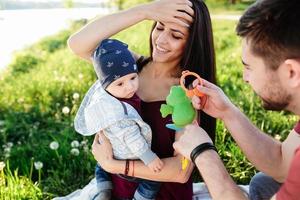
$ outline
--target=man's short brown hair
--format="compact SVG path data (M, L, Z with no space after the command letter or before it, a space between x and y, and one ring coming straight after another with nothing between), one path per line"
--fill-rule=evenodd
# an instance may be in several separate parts
M283 61L287 59L300 58L300 0L259 0L247 9L240 19L236 29L237 34L247 40L251 41L251 50L253 54L262 58L267 66L268 66L272 69L276 70Z

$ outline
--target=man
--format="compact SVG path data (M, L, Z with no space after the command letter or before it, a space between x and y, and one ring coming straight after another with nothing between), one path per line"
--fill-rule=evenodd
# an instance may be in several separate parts
M244 79L262 99L264 108L268 110L285 110L290 111L297 115L300 115L300 14L300 1L296 0L260 0L251 6L241 18L237 27L237 34L242 37L242 61L244 66L243 77ZM235 140L246 156L255 167L262 172L254 176L250 183L250 199L270 199L279 189L282 183L286 180L289 169L296 150L300 145L300 121L290 133L284 142L280 142L263 133L250 122L245 115L240 112L237 107L233 105L220 88L208 82L204 81L204 86L197 86L200 91L207 95L207 101L202 110L212 116L221 119ZM240 194L229 176L216 153L212 151L206 151L196 159L196 163L205 180L213 198L218 199L220 194L224 194L228 195L229 199L233 199L236 195ZM205 132L200 128L195 125L189 125L185 131L186 136L182 137L179 142L174 143L174 148L184 155L189 157L191 150L201 143L210 142ZM200 109L200 99L194 96L193 101L194 107ZM207 170L213 169L217 170L219 176L216 177L216 172L210 172L213 174L206 174ZM188 144L186 137L191 137L193 143ZM239 195L237 199L244 198ZM215 182L216 179L222 182ZM214 168L212 163L216 164Z

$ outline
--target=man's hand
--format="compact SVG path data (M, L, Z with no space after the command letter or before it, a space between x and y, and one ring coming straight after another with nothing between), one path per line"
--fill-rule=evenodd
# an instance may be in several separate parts
M211 116L215 118L218 118L222 120L229 114L230 114L235 107L234 105L219 87L203 79L203 85L198 85L199 81L197 80L193 81L193 86L197 88L201 93L205 94L205 97L201 98L201 99L197 96L193 96L192 101L193 105L195 109L201 109L206 113Z
M173 146L175 150L176 151L185 157L189 159L190 159L190 154L193 149L199 145L203 143L209 142L212 143L211 139L210 138L206 132L200 127L196 124L190 124L192 125L187 125L184 130L184 134L179 138L179 140L174 143Z

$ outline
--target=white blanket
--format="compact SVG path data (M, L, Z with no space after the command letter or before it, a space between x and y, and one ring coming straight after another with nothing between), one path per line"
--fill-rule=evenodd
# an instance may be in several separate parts
M98 196L96 182L95 178L91 180L90 183L83 188L81 189L79 189L64 197L57 197L52 200L93 200ZM211 200L209 193L205 184L205 183L200 182L202 183L193 183L193 200ZM247 194L248 196L248 186L240 185L241 190L243 190L246 196Z

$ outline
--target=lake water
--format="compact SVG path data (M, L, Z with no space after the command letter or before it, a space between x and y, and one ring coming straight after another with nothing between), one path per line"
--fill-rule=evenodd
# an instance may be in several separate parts
M4 10L0 11L0 70L4 68L11 60L12 53L16 50L19 50L37 41L45 36L54 34L62 29L67 28L70 20L80 19L83 18L90 19L98 15L108 14L110 12L108 9L100 8L75 8L73 9L37 9L15 10Z

